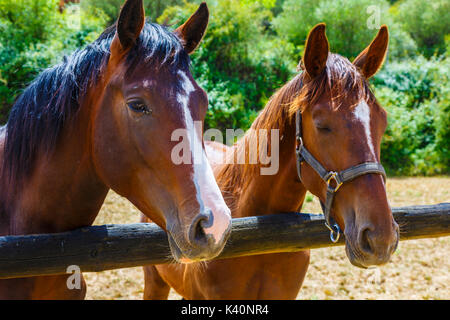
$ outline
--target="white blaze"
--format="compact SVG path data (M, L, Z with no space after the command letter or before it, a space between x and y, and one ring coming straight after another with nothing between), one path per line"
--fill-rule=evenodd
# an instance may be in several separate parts
M206 234L212 234L217 244L222 238L222 236L229 226L231 219L230 210L226 205L216 181L211 167L202 144L202 122L198 121L194 122L188 106L190 94L195 91L194 85L183 71L177 72L182 79L181 81L184 93L177 93L177 100L182 106L184 111L186 124L187 134L191 148L194 171L194 182L197 192L197 198L203 212L205 206L212 211L214 220L212 226L204 229Z
M361 100L354 110L353 113L355 117L358 121L360 121L363 126L365 133L367 141L367 144L372 155L374 159L376 159L374 146L373 143L371 135L370 118L370 108L365 100Z

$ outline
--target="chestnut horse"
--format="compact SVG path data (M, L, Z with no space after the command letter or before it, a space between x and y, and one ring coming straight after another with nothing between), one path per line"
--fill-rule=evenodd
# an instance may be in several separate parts
M177 260L196 261L215 257L221 252L230 232L231 217L209 164L203 165L184 163L177 166L172 158L173 149L178 143L172 139L173 132L179 129L184 130L200 141L188 141L200 145L200 151L192 155L206 160L206 153L194 122L204 120L208 104L206 93L196 84L189 70L189 56L201 41L208 23L209 13L206 4L202 4L189 20L174 32L162 26L145 22L143 0L128 0L123 7L116 25L106 30L94 43L68 57L59 65L45 71L27 88L14 105L7 125L0 133L2 167L0 198L0 235L14 235L61 232L92 225L110 189L127 198L143 213L167 231L173 255ZM0 299L53 299L84 298L86 289L84 281L80 290L68 290L66 275L0 280Z
M208 156L212 159L225 159L224 152L228 150L232 158L246 151L246 145L253 142L255 133L262 129L279 131L279 171L274 175L260 175L262 165L238 164L228 161L213 165L217 180L232 212L234 218L271 214L278 212L297 212L301 209L307 189L325 204L329 186L317 172L317 165L310 165L311 161L298 160L296 153L300 148L298 140L303 140L302 145L327 171L331 170L339 172L348 168L361 168L360 164L370 164L380 169L380 144L387 122L386 113L378 103L369 88L368 81L382 65L386 54L388 39L388 29L383 25L374 41L352 63L339 55L330 53L324 24L319 24L309 33L301 65L303 71L276 93L256 120L247 134L232 147L210 142L207 147ZM310 255L308 250L294 253L277 253L211 261L204 263L145 266L145 286L144 299L166 299L170 286L186 299L296 299L308 268ZM377 169L359 176L339 187L331 180L331 188L339 188L332 203L331 215L345 235L347 256L354 265L364 267L386 263L398 244L398 227L393 218L387 198L385 183L383 179L384 170ZM301 126L297 121L301 117Z

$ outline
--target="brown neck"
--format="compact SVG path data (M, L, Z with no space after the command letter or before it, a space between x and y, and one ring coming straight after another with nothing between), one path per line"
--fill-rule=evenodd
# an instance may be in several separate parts
M296 212L301 208L306 194L306 190L299 180L297 174L296 168L295 145L295 130L292 125L282 131L279 154L279 169L277 174L273 175L261 175L259 170L248 170L252 173L240 180L243 185L226 188L229 190L236 190L231 195L226 193L224 195L232 211L233 218L251 216L272 214L284 212ZM242 171L242 165L236 164L232 164L233 169ZM223 187L219 178L219 185L222 190L227 190Z
M1 202L5 204L3 216L0 226L0 234L24 234L48 232L60 232L92 224L96 217L103 203L109 189L98 177L92 163L90 139L90 107L81 106L71 125L64 129L54 152L49 156L39 155L32 174L23 181L13 194L9 193L8 198Z

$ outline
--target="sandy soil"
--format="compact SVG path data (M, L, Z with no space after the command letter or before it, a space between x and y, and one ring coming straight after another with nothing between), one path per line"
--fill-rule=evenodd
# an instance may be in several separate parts
M379 268L363 270L352 266L345 255L344 247L318 249L311 252L311 263L302 289L297 298L302 299L450 299L450 237L433 239L425 239L401 242L390 263ZM436 177L434 178L398 178L388 179L387 187L391 206L431 204L450 202L450 177ZM142 299L144 285L142 268L131 268L95 273L85 273L88 288L87 299ZM126 200L111 191L95 223L98 225L110 223L118 224L139 222L140 212ZM314 197L308 196L302 212L320 212L320 205ZM179 295L172 291L169 299L180 299Z

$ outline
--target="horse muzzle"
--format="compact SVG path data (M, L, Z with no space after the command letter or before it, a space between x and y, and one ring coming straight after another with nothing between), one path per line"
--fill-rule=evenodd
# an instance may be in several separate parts
M212 259L218 256L222 251L231 233L231 218L226 221L221 221L221 231L219 237L217 233L209 233L214 223L214 217L211 210L207 209L205 212L198 215L194 218L190 226L186 229L186 233L178 232L168 232L169 243L172 254L177 262L185 263L189 263Z
M392 255L395 251L398 245L399 239L399 227L394 221L392 230L385 232L381 232L367 226L360 228L355 236L346 235L346 254L352 264L361 268L366 268L373 266L382 265L388 263Z

